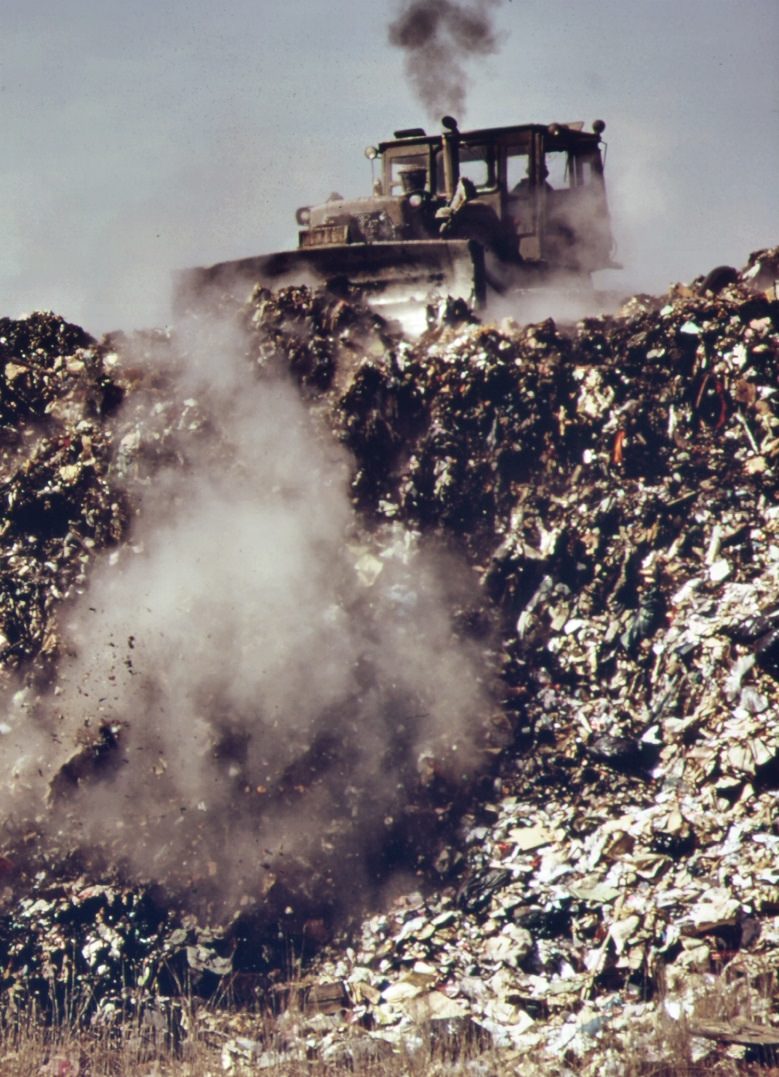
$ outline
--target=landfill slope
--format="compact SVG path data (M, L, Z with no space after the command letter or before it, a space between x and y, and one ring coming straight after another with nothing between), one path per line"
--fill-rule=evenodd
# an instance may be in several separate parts
M356 796L350 813L337 814L316 850L306 844L234 910L218 904L219 872L199 880L206 902L193 910L181 902L182 878L160 881L106 844L79 846L73 827L55 835L23 796L6 825L2 948L8 990L47 1002L75 971L94 977L94 1005L116 1005L128 976L168 999L185 975L204 996L227 987L251 1002L284 999L283 950L290 937L311 959L299 984L311 1021L299 1033L323 1059L351 1058L356 1034L371 1051L408 1042L422 1025L499 1054L504 1068L555 1065L602 1073L638 1035L659 1062L683 1024L691 1062L765 1058L778 1038L772 989L779 952L775 817L779 774L779 505L776 498L779 251L763 250L715 294L700 279L660 297L634 296L614 316L585 319L573 326L485 324L446 304L417 341L342 298L298 288L256 292L247 305L220 312L239 328L241 358L259 379L291 379L306 405L324 461L335 451L356 513L346 556L363 589L350 590L345 613L401 617L400 636L414 635L414 569L407 550L420 547L444 564L451 621L439 649L462 647L481 685L467 750L448 758L409 739L396 785L359 852L366 880L361 904L350 909L332 866L371 800ZM52 314L2 322L2 478L5 501L0 588L3 678L15 717L46 725L40 709L68 660L67 614L103 564L125 557L149 483L171 493L197 460L242 469L206 400L182 399L162 352L182 352L206 332L207 316L186 333L96 340ZM356 688L331 733L292 755L261 811L295 816L313 787L333 806L361 724ZM48 772L48 803L67 819L93 784L110 793L126 731L108 720L63 748ZM261 1034L242 1027L222 1051L226 1069L269 1063ZM379 693L378 710L397 712L422 698L411 683ZM206 833L200 819L179 829L191 843ZM362 673L379 681L388 672L376 658ZM371 784L364 752L357 772Z

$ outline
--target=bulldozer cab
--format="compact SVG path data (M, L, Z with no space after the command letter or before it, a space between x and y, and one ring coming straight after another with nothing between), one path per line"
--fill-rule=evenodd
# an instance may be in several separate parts
M604 125L596 121L591 132L583 130L584 124L525 125L460 132L448 117L443 134L431 136L418 129L396 133L396 139L377 147L382 159L382 188L390 196L404 198L415 192L438 210L439 231L452 237L471 238L496 251L503 260L585 274L614 265L600 145ZM456 199L459 186L461 207L447 219L446 210Z

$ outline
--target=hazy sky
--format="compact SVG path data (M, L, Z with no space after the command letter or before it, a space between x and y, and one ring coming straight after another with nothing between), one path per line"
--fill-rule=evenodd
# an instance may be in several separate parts
M219 0L0 0L3 36L0 70L0 286L2 314L15 315L50 308L93 332L163 323L168 319L169 278L175 268L290 247L296 243L295 208L338 191L345 196L369 192L371 171L362 150L405 126L437 127L406 80L403 53L389 44L387 27L400 8L393 2L369 4L355 0L292 0L288 4ZM472 58L463 127L603 118L607 124L607 179L623 271L609 275L604 285L656 292L722 263L743 264L751 250L779 243L779 4L774 0L493 0L489 7L500 45L496 53Z

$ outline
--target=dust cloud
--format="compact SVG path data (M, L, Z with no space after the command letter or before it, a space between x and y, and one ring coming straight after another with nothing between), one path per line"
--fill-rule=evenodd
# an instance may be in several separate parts
M37 825L52 856L73 852L121 867L130 879L155 882L217 912L260 897L280 875L308 874L308 886L357 889L410 802L436 783L463 783L479 767L478 728L487 710L482 651L453 632L452 605L469 599L471 582L465 570L397 523L367 534L350 506L348 459L324 425L318 426L291 383L275 374L259 377L247 358L247 343L234 329L201 320L175 347L165 338L140 350L130 341L119 360L146 386L130 394L116 421L114 467L138 507L130 539L98 563L85 594L61 616L63 654L49 690L20 689L6 707L0 762L1 810L21 828Z
M495 325L506 319L522 324L538 323L551 318L559 327L572 326L580 319L615 313L626 296L616 289L592 289L581 287L572 287L562 278L559 284L550 283L547 287L521 290L513 294L501 295L490 295L483 315L483 319Z
M465 115L468 80L466 70L467 62L474 57L497 53L499 45L491 13L502 0L478 0L474 3L460 3L455 0L411 0L403 4L401 11L388 28L388 42L404 51L406 72L421 102L431 117L437 119L446 112L454 113L460 119Z

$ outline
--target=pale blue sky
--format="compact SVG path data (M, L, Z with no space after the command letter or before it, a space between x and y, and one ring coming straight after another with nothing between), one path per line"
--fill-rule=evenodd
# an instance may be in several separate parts
M387 25L398 10L393 2L372 5L356 0L299 0L269 4L239 0L0 0L3 34L0 56L0 315L51 308L93 332L164 323L168 318L168 282L174 268L285 248L295 243L294 209L337 190L346 195L369 192L371 172L362 149L404 126L436 127L406 82L402 54L387 43ZM604 286L657 291L724 262L742 265L751 250L779 242L779 8L776 0L505 0L492 9L502 48L471 63L465 127L602 118L607 122L607 179L623 271L604 277Z

